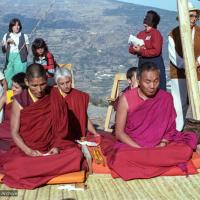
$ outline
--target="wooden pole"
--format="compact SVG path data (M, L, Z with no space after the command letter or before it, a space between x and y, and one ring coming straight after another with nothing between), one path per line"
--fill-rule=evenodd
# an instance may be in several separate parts
M188 1L186 0L177 0L178 6L179 17L180 27L182 45L184 60L185 66L185 70L187 83L189 98L192 109L193 117L195 119L200 120L200 94L198 84L197 74L196 69L194 57L194 50L191 33L190 23L189 18L188 5Z

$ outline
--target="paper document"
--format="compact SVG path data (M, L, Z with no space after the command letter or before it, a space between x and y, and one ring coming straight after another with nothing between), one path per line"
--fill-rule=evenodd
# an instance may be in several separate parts
M92 146L96 146L99 145L95 142L84 141L76 140L76 142L82 145Z
M84 188L78 188L74 185L76 184L65 184L67 185L59 186L58 189L63 190L73 191L74 190L80 191L84 191Z
M144 45L144 41L143 40L138 38L135 36L133 36L132 33L129 37L128 42L128 44L133 44L135 46L143 46Z

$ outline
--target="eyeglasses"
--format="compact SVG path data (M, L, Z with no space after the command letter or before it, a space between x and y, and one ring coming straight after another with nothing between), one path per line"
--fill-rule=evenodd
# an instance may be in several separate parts
M191 18L199 19L199 16L198 15L194 15L192 14L188 16Z

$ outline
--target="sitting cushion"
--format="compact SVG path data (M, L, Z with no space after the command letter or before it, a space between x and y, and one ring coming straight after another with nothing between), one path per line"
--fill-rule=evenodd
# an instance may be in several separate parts
M92 169L93 173L104 174L110 174L111 172L107 164L107 163L106 159L101 150L100 146L96 147L89 147L89 150L92 156L93 160L92 165Z
M160 175L161 176L179 176L183 175L181 176L187 175L186 173L182 171L179 167L173 167L166 172ZM195 166L194 166L192 162L190 162L187 164L188 174L196 174L198 173ZM111 174L113 178L119 178L120 176L116 173L113 171L111 171Z
M92 156L93 160L92 166L93 170L94 173L105 174L111 174L113 178L117 178L120 176L114 172L115 171L110 170L108 166L106 161L106 157L103 154L100 147L90 147L89 150ZM200 154L194 152L191 161L187 164L188 174L196 174L198 173L196 169L200 168ZM172 168L160 176L170 176L187 175L178 167L172 167ZM95 155L94 154L95 149L98 150L99 153L102 161L99 161L98 157Z
M192 162L197 169L200 168L200 154L196 152L194 152L192 158Z
M173 167L166 172L161 175L162 176L174 176L183 175L187 175L186 173L182 171L179 167ZM196 168L192 162L191 160L190 162L188 162L187 166L188 174L196 174L198 173L196 169Z
M50 180L47 184L56 184L71 183L83 183L85 180L85 171L78 171L80 172L75 172L61 175L54 178Z
M81 171L77 172L69 173L58 176L51 179L47 184L57 184L72 183L83 183L85 180L85 171ZM4 176L3 174L0 174L0 183L2 183L2 180Z
M115 178L120 177L114 171L110 170L107 164L106 159L102 152L100 147L90 147L89 150L93 158L92 168L94 173L103 174L110 174ZM160 176L170 176L185 175L185 171L184 173L179 167L172 167L172 168ZM196 174L197 172L196 168L197 164L196 165L192 162L198 161L197 157L198 159L199 157L199 165L200 163L200 156L195 155L196 160L194 160L194 154L193 157L193 161L188 163L187 167L188 169L188 174ZM93 155L95 154L94 152L95 150L98 151L99 155L97 158L97 155ZM100 158L100 159L98 158L99 156Z

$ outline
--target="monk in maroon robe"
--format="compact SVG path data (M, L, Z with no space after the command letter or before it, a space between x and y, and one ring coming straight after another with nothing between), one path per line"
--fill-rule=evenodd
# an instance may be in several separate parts
M32 189L45 184L51 179L59 175L66 173L80 171L83 160L82 153L76 144L66 139L68 128L67 107L65 102L61 96L57 95L55 89L49 94L47 94L46 87L47 84L46 73L43 67L38 64L32 64L27 68L26 77L26 82L29 89L24 91L23 93L15 97L13 103L11 119L11 133L15 144L7 154L7 159L5 159L3 166L3 172L5 175L2 182L11 187L28 189Z
M161 175L173 167L177 166L187 173L187 162L191 159L193 151L196 147L197 143L197 136L193 133L182 133L177 131L175 122L176 114L174 109L172 96L168 93L162 90L158 90L160 75L158 68L152 63L144 63L139 70L139 87L135 89L125 92L120 98L116 119L116 140L112 140L105 137L102 140L101 146L107 158L109 167L119 176L125 180L128 180L138 178L149 178Z
M91 121L88 117L87 111L89 102L89 95L86 93L73 88L72 87L72 76L70 72L70 71L65 68L59 68L56 70L55 77L55 81L57 84L57 89L64 98L66 101L68 108L69 125L69 129L68 138L72 140L79 139L86 136L88 131L93 134L98 135Z

